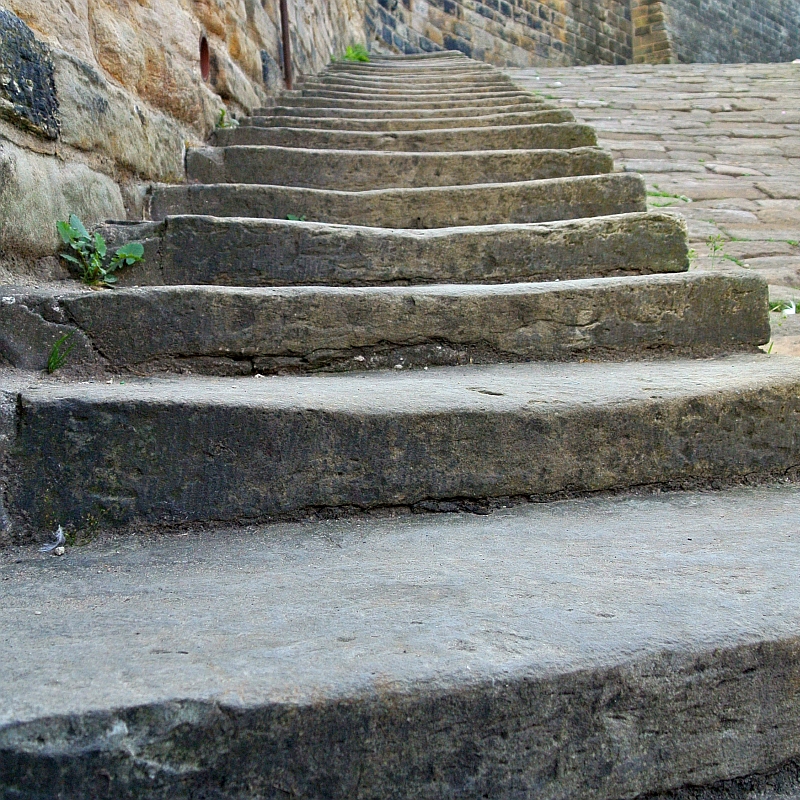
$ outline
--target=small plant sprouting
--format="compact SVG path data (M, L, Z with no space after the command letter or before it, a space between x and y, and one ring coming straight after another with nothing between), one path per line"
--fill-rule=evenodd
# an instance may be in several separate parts
M140 242L131 242L117 249L106 265L107 247L104 237L98 233L90 235L78 217L72 214L68 222L62 221L57 222L57 229L62 240L74 253L62 252L59 256L79 268L81 280L87 285L98 286L113 284L118 279L112 273L125 265L130 265L143 260L144 248Z
M366 48L361 43L347 46L343 59L344 61L359 62L369 62L370 60L369 54Z
M698 255L696 249L692 248L687 251L687 256L689 263L690 269L694 268Z
M229 117L225 108L220 110L218 118L216 122L216 129L234 129L239 127L239 123L236 119Z
M653 185L653 189L648 189L647 194L648 198L652 197L659 198L666 198L666 202L656 202L652 200L648 200L650 205L657 208L666 207L673 205L678 201L685 203L690 203L693 201L687 196L674 194L661 190L658 185Z
M723 254L723 260L727 260L733 263L742 268L746 268L746 264L740 259L736 257L729 254Z
M305 215L300 216L300 215L293 214L289 213L291 214L287 214L286 219L290 221L302 221L304 222L308 220Z
M47 364L47 372L51 374L63 367L69 354L75 346L73 342L70 346L65 346L69 340L74 335L74 331L71 331L58 338L53 345L49 354Z
M713 270L717 259L723 256L724 244L724 238L720 233L709 237L707 242L710 254L711 263L710 265Z
M794 315L797 313L797 304L793 301L769 301L770 312L781 313L785 316Z

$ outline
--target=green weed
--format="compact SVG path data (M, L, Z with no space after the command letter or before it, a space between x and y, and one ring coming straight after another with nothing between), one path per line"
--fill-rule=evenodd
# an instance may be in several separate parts
M357 44L347 46L343 59L344 61L359 62L369 62L370 60L369 53L364 45Z
M796 314L796 303L792 301L769 301L769 307L771 312L789 314L789 315Z
M227 115L227 110L223 108L220 110L218 118L216 122L216 129L234 129L239 127L239 123L237 119L232 118Z
M692 202L691 198L683 195L678 195L662 191L655 186L656 191L650 190L647 191L647 196L652 197L668 198L674 200L679 200L685 203L690 203Z
M713 269L717 259L723 255L725 238L720 234L709 236L709 237L707 242L710 254L711 264L711 269Z
M98 233L90 235L78 217L72 214L68 221L57 221L57 230L62 240L73 252L61 252L60 257L77 267L80 278L85 284L95 286L112 284L118 280L112 273L125 265L130 265L143 260L144 248L140 242L131 242L117 249L107 264L107 245L103 236Z
M736 257L729 254L725 254L722 256L723 260L727 260L732 262L739 266L744 268L746 266L742 260Z
M290 221L308 221L305 215L300 216L300 215L293 214L289 213L291 214L287 214L286 219Z
M69 354L74 347L74 343L65 348L65 345L74 334L74 330L59 337L53 345L49 354L47 364L47 372L51 374L63 367Z

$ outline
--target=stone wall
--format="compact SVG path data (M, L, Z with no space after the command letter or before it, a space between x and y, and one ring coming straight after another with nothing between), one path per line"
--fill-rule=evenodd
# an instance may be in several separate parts
M370 0L367 9L367 34L373 48L410 53L443 49L457 49L474 58L500 66L615 64L628 63L632 57L632 30L629 0Z
M634 58L636 62L659 63L675 62L694 63L786 62L800 57L800 3L796 0L632 0L632 15L634 26Z
M57 251L55 221L76 212L86 223L140 214L142 181L182 181L185 144L204 141L224 107L236 114L261 105L282 88L279 0L0 0L0 63L0 280L8 279L16 264ZM299 76L320 70L350 43L365 41L364 0L339 0L335 3L289 0L294 70ZM200 38L206 37L210 54L210 75L204 81L200 67Z

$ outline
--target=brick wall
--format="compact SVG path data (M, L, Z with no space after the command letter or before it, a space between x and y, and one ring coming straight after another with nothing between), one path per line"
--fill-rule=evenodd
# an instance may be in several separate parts
M367 32L373 48L410 53L444 49L457 49L476 59L500 66L623 64L632 60L632 30L629 0L370 0L367 6Z
M800 2L796 0L631 0L634 31L634 61L652 63L676 62L693 63L786 62L800 57Z

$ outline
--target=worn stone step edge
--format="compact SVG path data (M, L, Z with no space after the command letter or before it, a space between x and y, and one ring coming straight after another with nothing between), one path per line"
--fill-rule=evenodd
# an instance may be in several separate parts
M414 231L279 220L178 216L159 222L102 226L101 231L112 249L133 240L145 243L145 260L117 272L119 285L206 284L245 286L295 285L414 285L430 283L492 283L561 280L686 271L688 267L686 228L684 221L666 213L652 212L543 224L482 226Z
M578 800L617 800L622 797L792 800L798 792L800 646L792 581L791 515L799 513L795 486L766 489L582 501L501 511L488 517L464 514L298 524L119 540L101 539L56 560L19 547L1 564L8 601L2 608L5 713L0 726L0 775L17 796L85 800L112 786L114 800L172 800L208 796L223 800L275 796L275 787L290 787L296 797L364 797L491 798L568 797Z
M345 119L425 119L474 117L495 114L531 112L553 108L549 103L532 101L526 103L495 105L461 105L450 107L430 107L414 106L387 108L382 104L373 108L338 107L332 106L311 108L288 106L276 106L266 109L258 109L264 112L263 116L288 116L303 119L328 118L333 117Z
M452 60L446 62L422 64L404 63L390 64L380 63L376 61L354 63L356 62L337 63L331 64L326 67L323 74L336 74L341 73L363 75L377 74L384 75L417 75L459 73L492 74L498 74L499 70L491 65L473 60L459 61Z
M513 105L517 103L528 103L539 99L536 95L519 90L493 91L482 91L476 88L470 92L459 94L447 91L424 94L381 95L377 97L371 92L367 96L358 92L336 91L319 89L311 90L304 90L300 97L280 97L276 105L312 107L317 106L351 106L355 108L447 108L461 105L472 106Z
M301 96L331 96L335 97L350 96L357 98L382 98L391 99L395 97L427 99L431 96L446 96L457 98L473 94L477 96L490 96L517 95L537 93L522 89L510 81L475 82L461 84L450 82L409 86L393 86L375 82L369 83L338 80L309 82L304 85Z
M166 186L153 187L148 197L150 218L156 220L179 214L196 214L226 217L252 217L286 219L290 214L314 222L363 225L377 227L420 229L492 224L545 222L646 211L646 195L643 179L635 173L614 173L602 175L511 183L408 189L388 189L354 192L246 184L229 184Z
M327 130L308 128L265 128L245 126L234 129L218 129L211 135L210 144L219 147L239 145L267 145L316 149L320 148L418 152L435 151L573 148L578 147L595 146L598 142L591 126L574 123L545 124L504 126L388 132Z
M353 64L333 65L329 66L322 74L327 75L336 75L341 74L363 76L413 77L421 79L428 76L443 76L463 74L486 75L494 75L499 74L499 70L487 64L481 64L476 62L468 63L459 63L420 65L399 65L395 66L381 65L374 63L361 64L357 66Z
M378 102L382 101L391 102L405 101L415 103L419 101L430 102L457 100L505 100L526 99L536 97L535 93L513 87L488 89L474 86L467 88L457 89L450 87L437 89L395 90L390 93L380 89L364 88L357 90L342 87L332 88L304 88L300 96L289 99L317 99L328 98L334 100L347 102L352 101L360 102L369 101ZM280 98L277 104L284 104Z
M76 328L104 364L115 370L178 371L184 368L206 374L273 373L279 371L349 370L584 358L617 358L659 353L707 355L753 349L770 339L767 283L759 275L739 270L726 274L697 272L536 283L359 287L302 286L288 287L168 286L123 288L116 291L20 295L14 305ZM118 336L119 330L147 331L147 335Z
M574 115L566 109L549 109L530 112L483 115L472 117L447 117L420 119L408 118L374 119L280 116L256 116L243 118L240 122L240 126L332 129L347 131L379 131L394 132L408 130L412 131L482 127L574 122Z
M326 71L318 74L300 84L295 88L301 90L308 85L312 86L322 83L352 83L405 86L420 86L449 84L455 86L466 83L508 85L517 85L509 76L497 71L453 69L449 70L436 70L424 72L392 71L372 71L368 73L342 70L331 72Z
M375 92L380 96L384 93L411 93L452 90L458 94L465 92L479 90L519 90L520 86L506 76L456 76L451 75L441 78L428 78L423 81L416 79L404 79L394 80L390 78L345 76L321 76L317 79L304 84L301 92L307 89L327 88Z
M293 148L270 146L191 147L186 153L186 174L189 181L205 184L260 184L357 191L388 188L411 188L536 180L608 173L614 171L611 153L596 147L583 147L568 149L405 153L396 151L370 151Z
M429 98L409 97L395 100L386 98L370 99L355 97L310 96L280 98L276 107L282 108L313 109L321 109L340 108L347 111L394 110L408 110L413 112L418 110L473 109L487 109L520 106L539 105L545 103L543 99L528 93L519 92L513 94L491 95L487 96L477 92L465 97L453 98L451 94L441 98L437 97Z
M21 539L27 531L51 531L58 522L72 530L130 525L263 520L323 509L371 508L447 501L525 496L539 498L655 484L677 484L783 474L800 464L800 360L761 355L705 360L666 360L592 364L520 364L345 375L263 379L179 378L90 384L43 382L8 399L15 416L7 463L7 507Z

